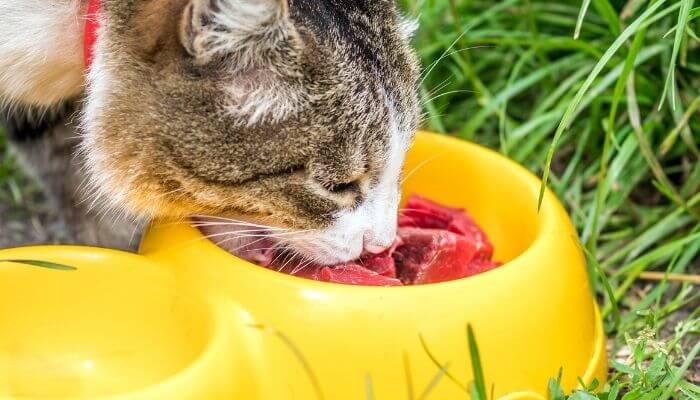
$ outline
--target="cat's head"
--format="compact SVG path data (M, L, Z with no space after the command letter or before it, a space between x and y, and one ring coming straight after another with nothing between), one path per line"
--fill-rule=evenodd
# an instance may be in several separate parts
M291 248L308 257L329 264L357 257L364 248L377 252L394 241L401 169L405 153L418 123L419 110L416 93L418 73L417 60L409 45L410 27L390 0L102 0L98 38L91 69L84 118L85 133L83 148L95 195L115 206L149 217L203 215L226 216L255 223L301 231L285 238ZM251 228L229 225L230 230Z

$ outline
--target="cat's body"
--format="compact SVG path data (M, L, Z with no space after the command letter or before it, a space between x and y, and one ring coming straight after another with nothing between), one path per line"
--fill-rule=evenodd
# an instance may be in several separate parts
M0 91L11 136L30 163L70 205L77 204L76 182L87 181L87 200L73 210L82 215L90 206L146 220L155 217L183 217L198 214L232 217L256 224L297 231L286 240L290 249L318 262L332 263L356 257L363 250L380 251L394 239L400 168L419 116L415 95L417 72L416 60L408 45L407 27L391 1L351 0L101 0L100 26L93 62L85 82L83 70L82 36L86 3L74 0L0 0L0 83ZM104 229L94 227L84 242L124 246L130 228L103 242ZM39 152L40 143L62 143L49 158ZM83 170L68 160L77 147ZM64 179L56 183L57 167Z

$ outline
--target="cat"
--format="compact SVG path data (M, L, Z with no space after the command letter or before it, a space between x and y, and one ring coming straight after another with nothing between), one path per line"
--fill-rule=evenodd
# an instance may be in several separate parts
M125 248L135 222L160 218L186 218L196 215L213 216L203 222L217 235L240 241L253 228L272 238L277 231L290 233L281 242L295 253L323 264L334 264L356 258L363 252L380 252L394 243L400 179L404 157L417 128L420 111L417 96L419 61L409 42L416 24L404 17L392 0L100 0L98 19L99 26L91 65L85 72L82 45L87 2L78 0L0 0L0 91L5 129L20 157L75 216L73 225L82 226L79 242ZM114 226L111 215L129 215L120 226ZM103 219L89 209L99 209L111 216ZM87 189L79 190L81 180Z

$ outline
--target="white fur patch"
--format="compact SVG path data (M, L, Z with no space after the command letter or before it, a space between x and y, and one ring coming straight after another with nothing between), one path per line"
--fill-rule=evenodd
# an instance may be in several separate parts
M41 106L48 106L76 95L83 89L83 48L84 7L80 0L0 0L0 97L4 103L12 105L17 102Z
M407 39L411 39L415 34L415 33L419 27L419 23L417 19L414 19L405 17L401 17L399 28L399 32Z
M211 23L208 25L216 29L206 28L198 34L197 40L205 50L204 59L213 54L224 54L234 52L238 55L236 68L243 69L247 68L258 50L255 46L260 42L265 41L274 42L274 36L278 35L284 30L283 26L287 21L284 14L285 9L278 0L222 0L217 3L219 10L210 13Z
M282 121L297 111L304 93L303 88L290 86L290 82L282 82L268 70L269 65L265 65L259 70L255 64L265 59L265 52L290 35L296 34L293 26L287 17L286 0L221 0L216 11L210 13L211 23L201 28L195 39L195 47L203 51L198 56L204 63L216 54L234 54L234 63L231 67L233 81L228 89L230 100L227 110L239 119L243 119L250 125L265 122L274 123Z
M230 100L227 110L230 114L239 118L245 118L249 126L263 122L276 123L288 118L298 111L303 102L303 88L296 88L280 82L265 82L264 77L262 81L242 82L232 84L228 89Z
M90 211L109 215L115 219L120 218L134 221L137 217L129 212L126 204L128 191L132 186L129 181L137 174L116 174L120 169L112 167L113 160L104 150L98 140L100 132L110 128L101 125L104 114L109 106L108 100L114 83L110 73L110 67L107 52L105 46L107 33L102 22L98 28L94 51L94 57L87 75L87 96L82 110L81 121L82 139L80 143L80 154L85 162L87 181L82 184L84 199ZM139 217L150 217L149 212L143 211Z

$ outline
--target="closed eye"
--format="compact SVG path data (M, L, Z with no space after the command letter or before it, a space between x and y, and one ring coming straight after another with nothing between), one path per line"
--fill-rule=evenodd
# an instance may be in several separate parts
M253 174L242 179L233 180L218 176L212 179L211 177L198 176L198 178L205 182L235 186L233 185L244 185L253 182L255 182L284 175L291 175L305 172L305 166L301 165L289 167L275 171Z
M360 192L360 181L361 180L357 179L349 182L335 184L325 188L329 191L333 193L340 194L347 192Z
M344 182L340 182L333 184L326 184L321 186L337 201L344 207L351 209L354 209L360 206L365 199L366 192L368 184L368 177L365 173L350 181Z

